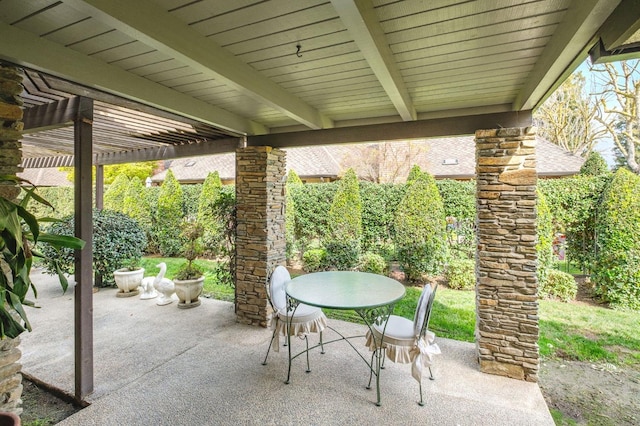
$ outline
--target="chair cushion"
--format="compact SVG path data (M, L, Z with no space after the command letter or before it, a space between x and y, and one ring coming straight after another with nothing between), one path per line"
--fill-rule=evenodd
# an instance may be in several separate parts
M287 282L291 280L291 277L288 271L285 267L280 265L276 267L271 276L269 289L271 302L276 310L280 311L286 309L286 295L285 286Z
M413 332L415 336L419 335L426 319L428 302L433 290L430 284L425 284L424 288L418 301L414 317L413 326L414 330Z

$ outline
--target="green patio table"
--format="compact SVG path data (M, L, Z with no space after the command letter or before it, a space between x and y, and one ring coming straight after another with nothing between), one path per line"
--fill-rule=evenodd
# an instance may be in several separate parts
M342 310L353 310L361 317L367 326L371 330L374 324L384 324L392 313L396 303L405 296L405 287L397 281L388 277L371 273L348 271L331 271L324 272L312 273L296 277L286 284L287 301L292 312L301 303L322 308ZM349 340L353 338L363 336L345 336L333 328L329 327L341 337L323 344L327 344L336 341L345 340L362 358L376 377L377 405L381 405L380 390L380 374L383 361L382 351L375 351L372 356L371 361L367 360ZM286 383L289 383L292 360L307 350L293 356L291 352L290 335L287 331L289 356L289 369ZM380 347L384 335L384 331L380 340L375 346Z

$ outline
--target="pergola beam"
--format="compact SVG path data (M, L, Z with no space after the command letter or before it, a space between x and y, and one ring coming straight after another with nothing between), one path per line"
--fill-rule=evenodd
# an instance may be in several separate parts
M416 120L416 111L392 53L370 0L356 0L352 1L338 0L332 0L333 5L352 37L403 120L407 121Z
M221 47L212 40L203 36L158 7L158 4L149 0L71 0L66 3L79 10L98 18L109 25L143 43L165 53L198 71L230 86L242 94L267 104L291 118L313 129L318 129L332 126L332 122L313 107L285 90Z
M33 133L39 131L48 130L61 127L66 127L72 125L77 115L78 107L80 102L78 97L72 97L63 99L59 101L27 108L24 111L23 121L24 123L24 134Z
M462 117L451 117L427 120L381 124L319 130L312 132L306 131L255 136L247 138L247 146L261 146L266 145L277 148L282 148L315 145L402 140L444 136L474 134L476 130L481 129L524 127L532 126L532 113L529 111L510 112L478 115Z

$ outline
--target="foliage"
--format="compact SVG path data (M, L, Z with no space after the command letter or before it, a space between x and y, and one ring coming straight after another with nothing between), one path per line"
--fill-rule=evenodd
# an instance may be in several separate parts
M178 254L182 245L180 238L180 226L183 219L183 192L181 186L174 176L173 172L169 170L161 187L158 197L158 205L156 219L156 232L158 236L158 240L160 253L164 256L174 256Z
M427 173L420 173L409 186L404 197L398 206L395 217L395 242L398 259L409 280L420 280L423 274L439 274L448 254L446 242L446 227L442 199L435 183L435 179Z
M36 193L41 197L47 201L50 205L46 205L39 203L31 203L29 206L29 210L35 217L43 217L45 216L58 219L62 218L74 213L74 187L41 187L36 189Z
M539 129L538 134L542 137L570 152L580 156L584 156L590 153L596 143L603 135L603 130L595 125L595 119L602 114L598 107L598 97L588 95L585 89L585 77L579 72L570 76L534 113L534 121Z
M219 254L219 262L216 271L216 276L219 282L235 288L236 254L235 249L236 245L237 215L235 193L235 186L225 186L221 190L216 202L213 206L214 213L222 225L221 229L222 235Z
M338 186L338 182L329 183L296 185L289 188L296 207L295 234L295 238L300 251L304 252L310 242L316 239L324 240L328 235L328 223L329 211Z
M599 206L596 227L597 237L597 256L595 256L592 277L595 284L595 291L614 307L640 310L640 176L636 175L625 169L621 168L615 174L612 181L605 191L601 205Z
M357 177L353 169L349 169L340 181L329 212L329 235L324 244L327 250L328 262L338 269L349 269L355 267L359 257L361 248L362 226L362 205Z
M25 189L24 197L18 202L0 195L0 250L2 254L0 258L0 296L2 300L0 304L0 338L15 338L26 330L31 331L31 326L22 305L33 306L33 303L25 298L30 288L37 298L37 290L31 281L29 276L34 256L42 257L52 265L52 269L58 276L62 287L65 292L69 285L58 263L57 251L65 248L74 249L83 249L84 242L74 237L68 237L52 233L40 233L40 222L46 220L42 218L38 219L29 211L29 202L33 200L44 205L51 206L47 201L35 193L35 187L29 186ZM5 188L17 186L22 180L14 176L0 176L0 184ZM50 258L36 251L38 242L48 243L54 255Z
M448 282L448 287L458 290L474 290L476 282L475 269L475 261L471 259L452 259L448 264L445 271L445 277Z
M441 180L437 180L436 184L442 198L445 215L455 217L458 221L465 220L475 221L476 211L476 185L475 181L458 181L450 179L445 179Z
M372 273L382 275L386 273L388 266L386 261L381 255L374 253L370 252L366 252L360 256L357 268L359 271Z
M384 256L389 257L389 248L392 244L393 238L393 220L397 206L404 195L406 186L402 184L398 185L390 184L375 184L367 182L360 182L360 192L362 203L362 249L366 251L370 251Z
M184 242L181 251L182 256L188 261L178 270L173 279L180 280L192 280L200 278L204 272L192 262L202 254L204 249L201 241L204 231L203 226L194 220L186 220L182 223L181 230L181 237Z
M102 277L103 286L111 286L115 284L112 272L122 268L133 259L139 259L142 255L147 242L145 233L136 221L122 213L104 209L104 210L93 210L93 271ZM75 263L74 252L70 249L64 249L58 252L48 245L42 248L43 253L49 258L57 256L60 265L66 273L74 273ZM74 216L69 216L61 221L52 224L49 230L58 234L70 236L74 235ZM44 261L47 272L52 273L56 272L55 265L50 261Z
M392 142L382 142L371 144L361 144L355 145L353 151L345 155L340 165L345 170L350 168L355 171L360 180L367 182L378 183L398 183L402 176L408 175L409 170L409 166L417 161L425 148L410 141L396 141Z
M313 248L315 249L310 249L304 252L302 257L303 263L303 269L307 272L315 272L325 270L327 267L327 253L326 249L322 248Z
M550 269L547 273L545 281L539 284L538 293L539 297L544 298L557 298L564 302L567 302L576 298L577 292L577 284L573 275L564 272L556 269Z
M108 187L104 194L103 205L105 209L122 212L124 205L124 201L130 182L129 176L123 175L118 175L115 179Z
M222 185L218 171L208 174L202 186L200 196L198 201L197 220L203 227L203 234L202 238L205 252L212 254L216 254L219 252L222 239L222 224L215 212L215 206L220 196Z
M104 185L111 185L119 176L123 175L130 179L136 177L145 183L147 177L151 177L154 171L158 166L158 161L151 161L149 162L127 163L123 164L109 165L104 166ZM58 167L59 170L67 173L67 181L74 182L75 171L73 167ZM92 181L95 182L96 170L95 165L92 168Z
M417 179L421 176L423 172L422 171L419 166L414 164L411 168L407 176L406 183L408 184L415 181Z
M123 208L122 212L136 221L144 231L147 238L147 242L149 241L153 223L150 201L145 186L138 177L133 177L130 182L125 194L123 202Z
M598 176L604 174L609 173L609 168L606 161L601 154L596 151L592 151L588 156L586 160L583 164L580 169L580 175L587 176Z
M553 268L554 263L553 250L553 241L554 237L552 215L542 191L537 190L537 240L536 244L537 262L537 276L539 286L544 286L546 281L549 270Z
M286 186L285 211L285 229L286 251L286 259L292 259L296 250L296 238L295 231L296 227L295 224L297 215L295 201L291 192L291 188L296 185L303 185L303 182L294 170L290 170L287 176Z

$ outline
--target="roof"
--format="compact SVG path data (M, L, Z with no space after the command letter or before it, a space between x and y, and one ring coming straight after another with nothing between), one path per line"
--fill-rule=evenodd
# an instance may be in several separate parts
M416 153L411 158L411 164L406 164L404 172L397 177L396 182L405 181L410 166L417 164L439 179L449 178L454 179L471 179L475 177L475 144L473 135L464 137L438 138L405 142L394 142L394 144L414 145ZM293 169L302 178L320 177L337 178L348 165L346 160L349 156L361 158L363 144L357 145L330 145L318 147L287 148L287 170ZM210 172L218 171L221 179L229 181L235 179L235 157L232 153L177 159L167 164L166 168L172 170L177 180L184 183L202 182ZM581 157L572 154L544 139L537 137L537 165L538 175L542 177L557 177L577 174L584 161ZM151 177L154 182L164 182L166 170Z
M592 51L594 60L607 60L638 55L635 43L640 25L640 11L635 0L468 0L399 1L391 0L352 1L346 0L225 0L47 0L31 1L7 0L0 2L0 58L38 73L43 84L37 87L37 98L63 113L69 96L86 96L108 104L140 112L152 107L158 114L209 127L199 136L180 137L179 127L162 134L161 140L126 138L113 145L106 137L94 142L98 163L137 161L234 151L239 143L286 147L447 136L468 134L480 128L521 127L531 124L531 113ZM57 121L52 114L27 129L36 136L45 128L69 127L69 121ZM45 154L27 147L38 139L26 138L25 155L36 156ZM47 155L72 155L71 144L64 147ZM137 118L148 123L152 117Z

